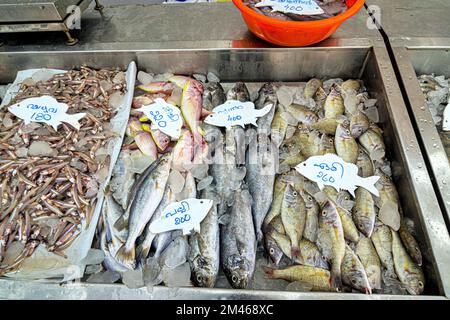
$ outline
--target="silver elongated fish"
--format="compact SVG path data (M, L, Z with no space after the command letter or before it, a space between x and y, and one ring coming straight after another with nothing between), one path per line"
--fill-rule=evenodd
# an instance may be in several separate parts
M220 249L220 233L219 226L217 205L214 204L203 221L201 223L200 232L189 237L189 242L191 249L189 259L194 282L201 287L214 287L219 269ZM214 200L216 198L214 192L214 187L210 185L201 193L201 198Z
M253 277L256 259L256 241L251 210L251 205L252 199L247 189L243 188L236 191L234 204L229 210L229 221L221 229L221 255L222 267L229 281L233 288L243 289L247 288Z
M253 219L258 242L263 239L262 226L265 218L271 206L272 202L275 179L275 174L277 170L278 156L278 149L271 141L269 137L257 135L253 140L255 141L249 143L249 148L247 154L246 164L247 170L246 181L251 195L253 199L252 208Z
M142 233L146 225L149 221L157 208L162 199L169 174L171 163L171 154L167 153L157 161L155 166L151 165L142 175L136 183L133 189L135 193L127 210L129 213L129 221L128 225L129 233L125 244L118 250L116 257L118 261L130 269L134 269L135 265L135 241Z

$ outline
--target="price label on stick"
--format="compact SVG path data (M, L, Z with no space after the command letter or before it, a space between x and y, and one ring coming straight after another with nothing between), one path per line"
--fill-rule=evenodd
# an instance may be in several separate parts
M78 130L80 129L79 120L85 116L85 113L67 114L69 106L63 103L59 103L56 99L50 96L40 96L42 97L37 97L26 99L16 104L10 106L8 109L11 113L20 118L27 124L34 122L46 123L52 126L56 130L61 123L64 122L69 124Z
M301 15L318 15L324 13L323 9L313 0L263 0L254 6L256 7L264 7L268 6L272 7L272 12L278 11L278 12L298 14Z
M154 221L150 226L150 231L155 234L179 229L183 230L183 235L187 235L193 230L200 233L200 224L207 215L213 204L213 200L189 198L182 201L169 204L163 212L158 220Z
M175 139L179 138L181 133L181 129L183 122L180 109L177 107L168 103L164 100L160 98L156 98L154 104L146 105L136 110L145 114L145 116L149 118L153 125L152 127L160 130L164 133Z
M354 164L345 162L342 158L334 154L326 154L322 156L314 156L299 164L295 168L298 172L310 180L316 182L321 190L327 185L334 187L338 191L342 189L348 190L355 198L355 191L358 186L362 187L378 197L379 193L375 185L380 177L376 176L365 178L358 176L358 167Z
M223 104L218 106L212 110L212 114L205 118L204 122L208 124L221 127L225 127L229 130L232 126L239 125L244 128L246 124L252 124L257 126L256 122L258 118L263 116L267 114L272 108L274 104L269 104L261 109L256 110L253 102L242 102L235 100L228 100Z

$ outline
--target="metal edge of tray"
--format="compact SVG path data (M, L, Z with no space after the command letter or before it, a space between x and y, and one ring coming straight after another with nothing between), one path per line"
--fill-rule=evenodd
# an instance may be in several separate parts
M18 299L22 300L35 299L57 300L61 299L74 300L175 300L202 300L206 299L221 300L448 300L442 296L419 296L366 294L338 293L331 293L319 292L313 293L305 292L250 290L245 290L196 288L192 287L171 288L162 286L157 286L145 288L130 289L123 285L117 284L93 284L76 282L59 285L55 283L31 282L15 280L8 280L0 279L0 299Z
M426 168L416 165L424 162L409 118L391 64L389 56L385 48L377 47L367 47L368 53L375 56L375 62L371 64L371 70L366 70L367 76L379 74L382 93L385 97L388 116L400 154L396 154L401 163L406 165L407 169L403 179L408 181L408 187L412 192L411 205L418 209L417 215L421 221L421 228L431 255L430 260L437 275L436 282L438 286L439 295L428 296L436 299L449 296L450 289L448 269L450 265L450 240L434 193L426 194L433 188ZM404 296L351 294L349 295L325 293L306 293L278 292L259 290L242 290L154 287L141 298L194 298L193 293L198 291L206 294L210 297L235 299L266 298L274 299L278 297L282 299L289 297L294 299L423 299L427 296ZM11 296L20 295L16 290L23 289L28 293L21 293L28 299L37 298L36 294L41 286L45 290L42 295L57 299L66 296L65 290L67 286L80 294L85 291L86 299L93 298L94 291L99 295L94 298L101 298L101 288L110 287L103 285L96 286L85 283L60 285L56 283L40 282L29 282L0 279L0 292L10 292ZM228 55L230 59L236 59L240 54L260 54L267 52L273 64L277 62L276 58L291 51L322 51L328 48L301 48L299 49L278 49L250 50L246 53L241 50L227 50L224 54ZM41 62L54 62L41 52L40 59L34 58L33 62L27 60L23 53L7 54L6 58L7 62L25 62L27 66ZM116 57L117 65L123 59L134 58L141 67L147 63L144 50L140 52L121 52L122 57ZM181 58L186 51L178 52L159 50L164 58L164 53L171 54ZM131 291L122 285L118 290L124 294L128 292L139 295L142 291ZM367 58L365 63L361 64L360 68L365 69L367 62ZM72 57L70 53L64 51L65 55ZM105 299L121 297L119 296L109 297ZM200 58L204 58L199 51ZM203 64L209 68L208 63ZM330 52L324 55L334 54Z
M398 85L388 52L385 48L374 48L374 52L379 60L380 73L386 86L386 95L389 101L392 123L396 126L395 131L399 140L405 162L410 170L408 177L414 189L413 196L418 196L414 200L418 202L419 207L421 211L419 216L428 247L432 248L431 255L438 274L440 289L446 297L450 297L450 237L447 231L446 225L437 200L425 163L424 159L420 151L420 147L404 101L402 97L399 85Z
M438 187L437 193L442 200L441 202L445 209L446 217L450 227L450 164L439 134L434 122L426 100L422 92L418 81L416 72L409 55L408 48L404 47L393 47L394 55L399 70L401 78L407 94L408 102L418 129L420 139L423 146L426 151L426 156L431 166L431 172ZM427 48L422 47L416 50L426 50ZM449 46L446 50L450 50Z

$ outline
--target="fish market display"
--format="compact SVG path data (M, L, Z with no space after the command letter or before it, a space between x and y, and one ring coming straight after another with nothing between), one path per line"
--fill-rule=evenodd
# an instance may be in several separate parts
M284 3L264 0L243 0L243 3L255 11L266 16L277 19L287 21L312 21L321 20L333 17L346 11L348 8L345 0L315 0L310 2L311 6L316 5L323 11L319 14L307 14L309 15L295 13L295 11L285 11L284 9L286 5L291 4L294 6L298 4L295 0L291 1L285 1Z
M126 138L110 184L108 196L103 207L103 232L98 232L100 246L105 253L104 270L121 274L122 282L131 287L160 285L180 287L187 286L219 288L377 293L382 294L397 293L422 294L425 288L425 278L421 268L423 261L414 230L403 214L383 139L383 131L378 125L377 101L370 98L361 80L315 79L299 83L222 83L212 74L185 76L168 74L156 75L140 72L137 79L141 82L134 100ZM187 236L179 230L152 233L150 225L162 218L168 205L191 198L212 200L212 206L200 224L200 230L193 229ZM352 165L346 174L357 182L341 190L312 181L313 176L296 169L298 164L313 162L314 157L332 153ZM155 130L150 119L142 115L137 109L154 102L158 97L180 109L184 120L179 138L166 136ZM218 105L253 103L256 110L271 109L254 123L231 126L203 122ZM332 1L321 1L331 6Z
M78 70L71 70L67 72L49 73L40 70L22 81L17 93L0 111L0 275L6 274L19 270L26 260L38 250L45 250L67 259L67 250L91 222L98 199L100 185L109 177L109 170L112 160L111 150L112 144L120 143L121 134L112 128L111 123L118 112L127 88L125 73L119 70L95 70L88 67L82 67ZM58 125L39 122L26 122L9 111L7 107L35 97L50 96L58 102L68 105L66 120ZM120 207L107 200L107 209L111 214L112 218L121 216ZM76 116L77 122L67 120ZM116 244L116 238L111 241Z
M450 105L450 79L443 76L437 76L433 75L422 75L418 77L419 83L423 93L427 101L428 106L437 129L449 161L450 161L450 132L448 128L448 124L444 124L444 110L450 111L448 105Z

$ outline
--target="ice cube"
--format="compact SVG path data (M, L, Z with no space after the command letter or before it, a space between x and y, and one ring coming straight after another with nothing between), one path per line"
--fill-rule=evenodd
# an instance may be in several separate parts
M290 106L292 104L294 96L294 92L289 87L285 86L281 86L276 92L279 103L286 107Z
M389 201L386 203L380 208L379 213L379 217L380 221L384 223L385 225L390 226L393 230L397 231L400 227L401 218L400 215L397 204Z
M137 78L140 83L144 85L146 85L152 82L153 82L153 77L152 75L148 73L143 71L139 71L137 75Z
M135 270L127 270L126 272L122 273L122 280L123 282L128 288L133 289L140 288L144 286L143 275L142 269L140 268L139 268Z
M86 282L91 283L97 283L110 284L114 283L120 279L121 277L120 273L107 270L108 271L103 272L99 272L91 275L86 281Z
M168 79L172 77L175 74L169 73L165 73L163 74L158 74L154 76L153 81L156 82L164 82L168 81Z
M168 268L166 267L162 269L162 275L164 284L169 287L188 287L193 285L190 280L191 276L191 272L189 263L187 262L175 268Z
M330 79L323 82L323 88L327 93L327 94L329 93L331 88L333 84L337 84L339 85L343 83L344 82L343 79L337 78L333 78L335 79Z
M33 73L32 78L34 82L44 81L48 81L49 80L53 77L53 73L52 73L45 69L41 69Z
M109 106L114 110L118 110L121 106L123 102L124 95L120 92L114 92L110 97L109 102Z
M187 258L187 254L189 253L190 248L185 237L181 236L174 239L164 251L161 255L160 265L170 268L175 268L186 262Z
M85 273L87 275L91 275L101 273L99 272L103 271L103 268L101 264L94 264L86 266Z
M255 268L252 284L251 282L251 288L255 290L265 290L284 291L289 282L281 279L269 279L264 271L264 268L268 267L272 267L272 266L267 259L263 257L261 253L258 253Z
M55 156L58 154L57 150L53 149L48 142L44 141L33 141L30 146L28 150L28 155L30 156L34 156L51 157Z
M366 99L368 100L364 100L364 104L365 108L375 107L374 106L376 105L377 101L377 99Z
M192 169L190 171L195 179L202 179L207 177L208 176L208 172L209 166L206 164L195 164L197 165L193 165Z
M207 77L205 75L201 74L193 74L193 78L203 83L207 83L206 82Z
M121 71L119 72L115 75L115 76L112 81L114 84L118 84L123 83L126 81L126 76L125 72Z
M150 257L146 262L143 268L143 279L146 286L153 286L158 285L163 281L161 268L159 262L160 261L156 258Z
M213 177L211 176L207 176L207 177L199 181L197 185L197 190L200 191L204 189L212 183L213 179Z
M172 169L169 175L167 183L169 187L174 194L178 194L182 191L185 184L185 179L181 173L179 171Z
M16 156L20 158L24 158L27 157L28 152L28 148L22 147L20 148L18 148L15 152Z
M105 257L104 253L102 250L96 249L90 249L87 254L85 258L82 261L82 263L87 265L94 264L98 264L102 263Z
M211 72L208 72L207 75L208 82L220 82L220 80L218 76Z
M369 119L370 120L376 123L380 122L379 121L379 115L378 108L375 106L371 106L373 107L370 107L365 110L364 111L365 114Z

